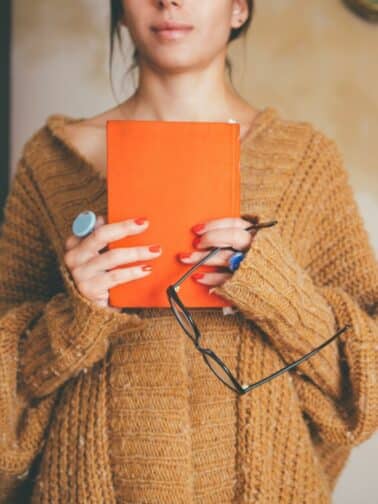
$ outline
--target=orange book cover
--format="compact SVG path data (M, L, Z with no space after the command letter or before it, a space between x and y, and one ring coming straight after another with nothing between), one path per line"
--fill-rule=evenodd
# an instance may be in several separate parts
M114 307L170 307L166 291L167 287L177 281L192 265L181 263L176 254L196 250L192 243L196 235L190 228L196 224L214 219L240 215L240 125L236 122L167 121L151 120L108 120L106 129L107 156L108 223L144 216L149 220L149 226L144 232L111 242L108 248L139 246L160 244L163 252L157 258L124 264L118 267L126 267L141 264L150 264L153 270L146 276L112 287L109 291L109 302ZM179 296L188 308L232 306L224 298L208 292L209 286L202 285L188 277L180 286ZM197 271L216 271L217 267L203 263Z

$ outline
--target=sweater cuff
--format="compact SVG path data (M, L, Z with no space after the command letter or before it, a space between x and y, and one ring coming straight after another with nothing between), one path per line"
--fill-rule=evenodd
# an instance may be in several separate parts
M87 369L104 357L113 337L122 337L131 331L141 330L146 322L134 313L125 313L109 310L93 303L80 293L68 271L60 267L66 285L67 293L58 293L45 305L42 316L38 320L33 328L28 330L27 338L23 343L22 360L24 384L29 394L35 397L40 397L52 392L70 378Z
M322 296L316 292L311 278L307 272L301 268L283 242L278 227L260 229L253 238L252 242L237 270L221 285L209 290L226 298L249 317L258 322L270 320L281 321L288 325L294 326L303 321L303 315L309 316L313 313L321 311L321 318L327 326L321 325L325 334L334 327L334 320L331 308Z
M278 227L260 229L253 238L252 242L237 270L221 285L211 289L210 292L217 294L229 301L244 315L259 326L267 335L287 363L295 361L321 344L336 332L336 322L332 308L316 286L307 271L299 265L282 239ZM298 365L297 370L302 370L330 394L337 398L341 392L340 367L337 340L333 340L309 359Z
M89 317L99 319L100 323L105 323L108 329L108 334L118 330L127 331L141 329L145 326L145 321L136 313L126 312L126 308L123 308L121 312L109 310L108 308L99 306L87 299L77 288L69 272L64 266L60 266L60 270L69 296L72 300L76 320L84 320Z

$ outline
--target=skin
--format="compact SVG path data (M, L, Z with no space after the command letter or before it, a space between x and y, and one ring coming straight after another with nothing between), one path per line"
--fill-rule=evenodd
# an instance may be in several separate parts
M247 0L218 0L214 2L199 2L195 0L177 1L123 0L124 15L122 24L127 28L139 54L139 77L138 88L132 96L115 108L76 124L67 125L67 137L99 171L105 173L106 161L105 126L108 119L186 120L199 121L224 121L232 117L240 123L240 140L252 129L255 117L260 112L243 99L234 89L227 78L225 67L230 29L242 26L248 15ZM137 226L132 218L124 222L107 224L105 216L98 216L95 231L90 235L81 239L71 235L66 242L65 262L82 294L98 305L114 311L121 310L108 305L108 290L117 284L135 280L152 273L141 269L142 265L109 270L131 262L156 258L164 251L153 253L148 250L148 246L120 248L116 250L106 250L109 242L144 231L149 225L148 221L142 226ZM185 254L192 252L190 257L182 258L178 253L178 259L187 265L198 261L207 254L210 247L229 246L245 252L250 246L255 233L245 230L251 223L243 218L228 217L205 222L202 230L196 233L198 240L192 244L196 251L181 251ZM193 29L183 39L163 41L151 30L151 26L165 20L176 21L192 25ZM222 271L207 273L197 282L213 287L226 281L233 274L224 270L233 251L220 251L205 264L219 266Z

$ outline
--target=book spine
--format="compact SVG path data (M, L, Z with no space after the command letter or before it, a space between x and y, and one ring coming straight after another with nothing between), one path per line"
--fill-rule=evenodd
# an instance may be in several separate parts
M231 129L232 139L232 167L233 165L232 172L232 210L235 216L239 214L239 208L237 208L238 200L237 193L238 195L239 188L237 185L240 181L239 171L240 169L238 157L238 151L237 147L238 137L238 127L236 127Z
M236 162L237 166L236 175L236 206L237 206L236 210L239 216L241 212L241 186L240 188L241 180L241 174L240 153L240 125L239 127L239 131L236 132Z
M234 196L235 190L235 166L234 151L235 149L234 144L235 140L234 129L233 127L230 128L231 142L230 140L231 149L230 156L231 178L231 210L234 215L235 207L235 199L234 201L235 195Z

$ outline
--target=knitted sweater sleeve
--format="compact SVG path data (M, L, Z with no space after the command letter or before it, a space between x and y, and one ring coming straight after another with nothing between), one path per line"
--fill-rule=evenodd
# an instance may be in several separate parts
M295 361L332 336L338 329L348 323L351 327L310 358L289 371L303 411L321 438L333 444L357 445L371 436L378 428L378 265L352 191L340 152L335 142L318 131L313 140L312 153L317 149L318 155L294 174L290 190L286 191L281 206L282 213L299 210L288 238L284 241L281 229L286 223L280 220L275 226L258 230L240 266L227 281L212 290L235 305L244 316L264 332L268 339L287 364ZM290 240L296 243L297 257L289 250Z
M57 268L57 261L45 232L41 217L42 199L36 187L31 171L21 156L6 202L0 236L0 444L0 500L19 477L28 470L32 461L40 449L59 387L79 372L91 366L105 355L111 334L136 330L143 322L137 314L113 312L90 302L78 291L68 271L63 267ZM62 277L66 288L61 291Z

